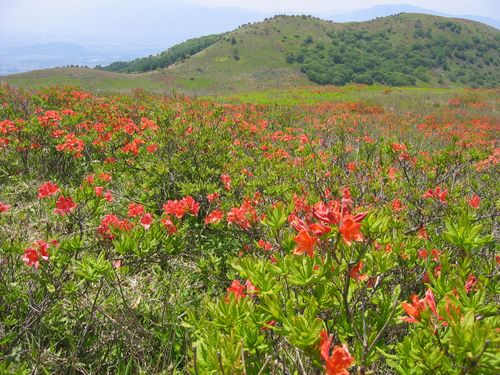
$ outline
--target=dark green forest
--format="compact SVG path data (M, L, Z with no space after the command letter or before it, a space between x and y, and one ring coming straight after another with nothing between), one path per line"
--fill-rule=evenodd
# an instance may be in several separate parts
M287 53L286 60L289 64L298 63L302 72L306 74L311 81L321 84L343 85L348 83L375 84L383 84L393 86L413 86L419 80L425 83L430 83L438 76L437 83L443 84L445 81L477 87L481 86L496 87L500 82L500 57L498 48L500 37L498 33L492 38L476 33L458 23L451 21L438 21L431 27L424 27L418 19L413 26L413 33L409 35L397 32L392 27L377 31L349 29L328 32L329 42L316 42L312 36L306 37L298 53Z
M224 33L205 36L198 38L190 39L182 43L178 44L159 54L146 57L138 58L129 62L118 61L101 68L101 69L109 71L125 73L142 73L167 67L179 61L181 61L203 50L221 39L225 35Z

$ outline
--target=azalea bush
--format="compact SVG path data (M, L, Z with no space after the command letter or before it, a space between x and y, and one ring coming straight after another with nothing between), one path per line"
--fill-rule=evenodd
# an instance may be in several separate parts
M499 368L498 276L500 257L496 243L498 232L498 120L494 106L480 90L427 113L405 113L364 103L322 103L306 106L238 105L191 98L155 96L139 91L130 95L101 97L73 88L51 88L31 93L0 87L0 369L6 373L107 373L298 374L496 374Z

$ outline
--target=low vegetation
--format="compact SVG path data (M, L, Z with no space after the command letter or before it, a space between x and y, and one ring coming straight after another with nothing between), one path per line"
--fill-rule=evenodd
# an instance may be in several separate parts
M500 258L498 251L498 90L388 90L363 87L301 89L212 100L150 94L139 90L130 95L101 96L70 87L27 92L3 85L0 89L0 373L239 374L497 374L500 367L498 297Z

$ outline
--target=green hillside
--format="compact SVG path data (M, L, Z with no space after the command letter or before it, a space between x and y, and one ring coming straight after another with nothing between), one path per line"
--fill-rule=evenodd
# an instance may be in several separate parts
M225 34L215 34L193 39L190 39L184 42L174 46L159 54L141 58L128 62L117 61L101 69L114 72L129 73L142 73L167 67L179 61L181 61L199 52L220 40Z
M293 87L315 84L330 84L339 85L358 83L394 86L485 87L500 87L500 31L477 22L418 14L400 14L364 22L339 24L307 16L277 16L258 23L244 25L231 32L189 40L158 55L137 59L129 63L119 62L106 67L107 72L95 68L81 73L87 78L80 81L63 70L44 71L44 80L22 74L5 78L9 83L19 86L35 86L48 83L51 77L60 85L62 80L68 84L83 83L83 87L105 89L110 76L102 76L119 72L136 73L115 75L120 84L110 85L109 90L135 88L141 81L144 88L160 92L175 90L184 93L200 95Z
M409 86L421 82L434 84L464 84L470 86L498 86L500 82L499 66L500 60L499 50L500 34L497 30L473 22L412 14L402 14L394 16L363 23L353 23L333 28L328 34L328 40L315 42L313 37L307 37L299 51L286 56L289 62L298 62L303 70L312 81L322 84L331 84L340 85L350 82L369 84L376 83L398 86Z
M376 83L393 86L438 85L498 86L500 82L499 66L500 62L499 46L500 34L496 29L474 22L417 14L401 14L396 16L380 18L369 22L336 24L310 17L282 16L244 27L226 35L222 40L182 63L169 69L170 73L195 78L211 79L214 85L226 84L236 86L237 82L254 80L264 82L277 79L288 81L303 74L311 81L321 84Z

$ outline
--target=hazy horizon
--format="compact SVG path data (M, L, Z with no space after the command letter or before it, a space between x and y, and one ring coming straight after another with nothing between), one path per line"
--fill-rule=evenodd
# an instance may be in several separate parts
M195 11L201 7L208 8L209 12L221 7L237 9L250 13L255 17L286 13L301 13L317 15L325 17L369 8L381 5L409 5L452 15L466 15L496 18L500 11L500 2L489 0L471 2L462 0L454 1L447 0L439 2L424 0L394 1L386 0L382 2L374 0L351 0L349 8L336 2L320 0L310 0L305 7L303 1L293 0L280 0L271 2L260 0L144 0L139 3L120 0L47 0L42 1L32 0L0 0L0 33L33 33L50 35L61 33L74 35L118 37L123 30L144 26L151 30L161 30L166 21L174 22L172 26L177 33L187 29L197 29L196 16L191 23L175 23L175 14L187 10ZM143 19L148 19L149 23L143 26ZM137 30L140 36L143 30Z
M230 31L243 24L260 21L276 14L309 14L341 22L363 20L385 15L385 10L381 13L373 12L372 6L394 4L396 9L409 5L437 15L470 15L493 18L500 12L500 2L486 0L473 3L466 1L445 1L437 3L425 0L397 1L352 0L348 8L338 2L310 0L305 7L303 2L294 0L268 2L260 0L253 1L243 0L144 0L139 3L121 0L41 0L0 0L0 75L42 68L73 64L94 66L120 60L128 60L146 55L158 53L184 40L204 35ZM497 29L500 21L492 20ZM479 21L489 23L486 19L475 18ZM348 13L355 10L364 12Z

